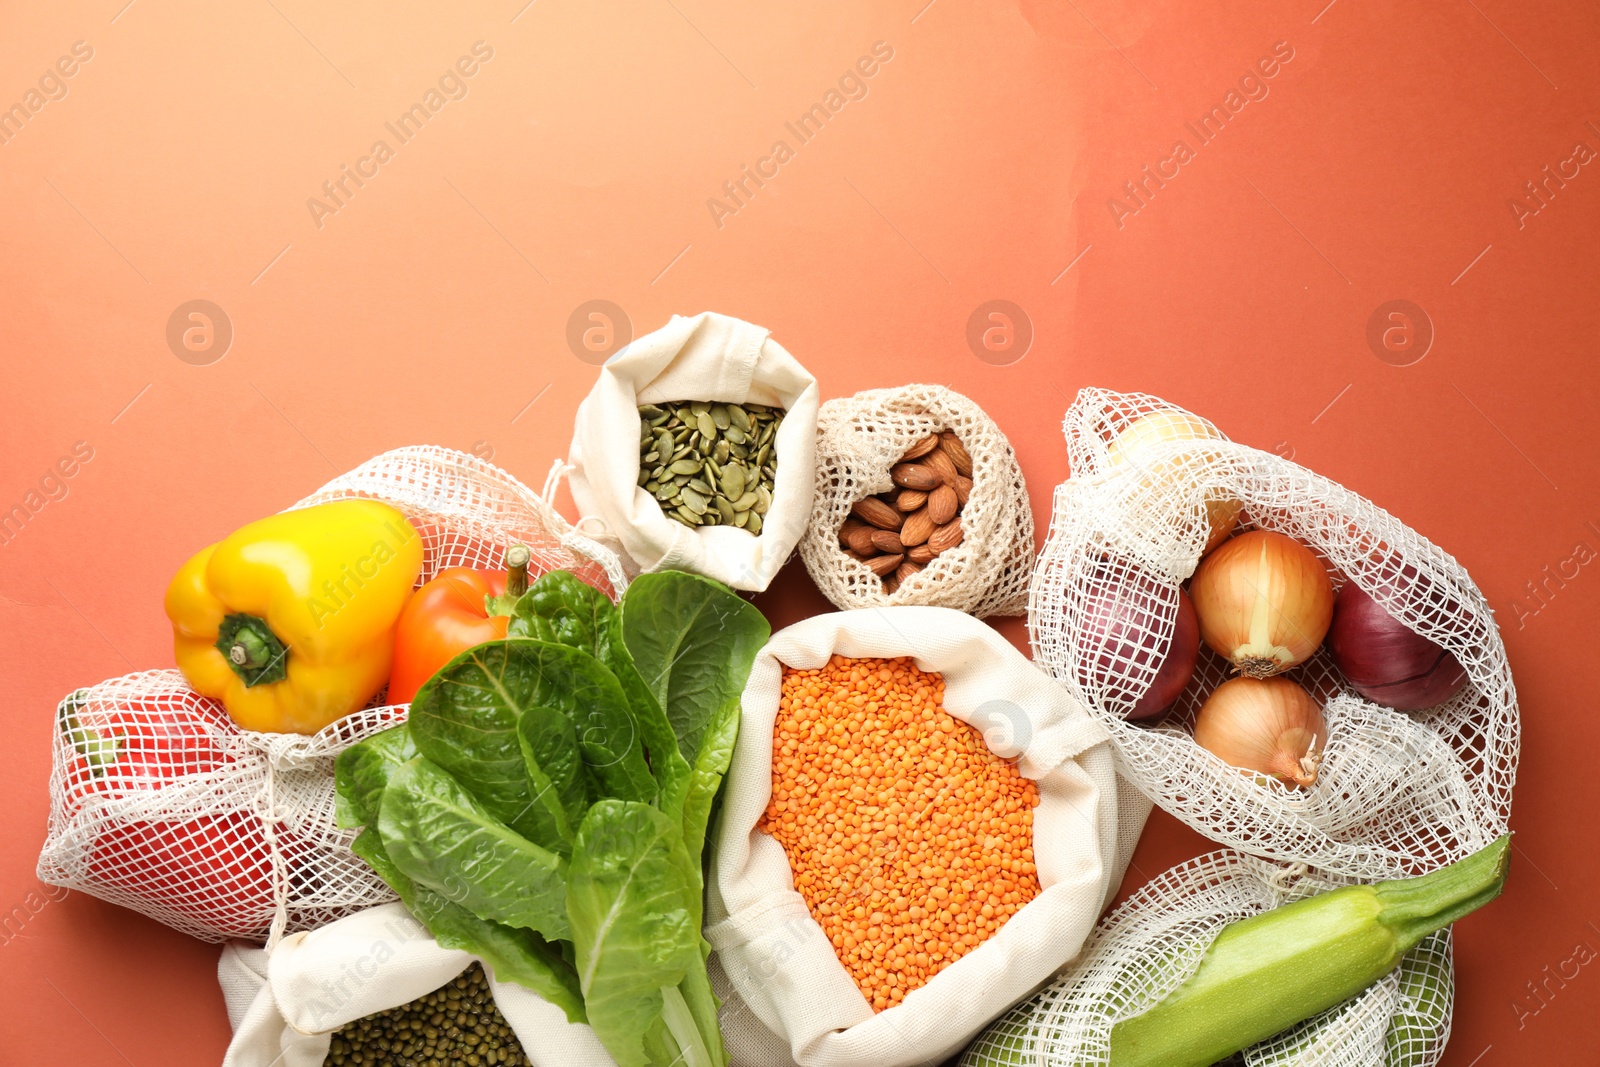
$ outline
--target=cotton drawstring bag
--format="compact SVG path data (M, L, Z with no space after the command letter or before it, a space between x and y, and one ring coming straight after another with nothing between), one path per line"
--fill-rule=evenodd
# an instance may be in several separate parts
M1348 883L1308 874L1304 865L1281 865L1230 851L1213 852L1173 868L1147 884L1099 925L1082 956L1038 996L1016 1007L970 1046L959 1067L1091 1067L1109 1062L1110 1031L1117 1022L1143 1013L1167 997L1194 973L1211 944L1227 924ZM1245 1051L1237 1061L1248 1067L1432 1067L1440 1061L1450 1030L1454 987L1449 928L1428 936L1404 957L1399 967L1354 998Z
M713 977L725 1002L720 1021L733 1062L768 1067L902 1067L940 1063L958 1052L984 1025L1031 992L1077 954L1119 882L1150 806L1132 790L1119 788L1105 729L1067 692L1040 672L991 628L963 613L942 608L898 607L817 616L777 633L758 656L742 697L741 732L726 783L708 889L707 938L714 951ZM772 795L773 737L784 667L819 669L835 654L855 658L912 657L918 669L944 675L946 711L978 729L991 749L1036 782L1040 800L1032 818L1034 858L1043 890L991 936L888 1009L874 1013L795 887L787 855L778 841L757 827Z
M1051 526L1030 586L1029 626L1037 663L1077 696L1109 731L1127 776L1156 803L1210 839L1254 854L1308 864L1326 874L1369 880L1424 874L1488 845L1506 831L1519 746L1517 701L1506 656L1489 604L1458 561L1398 519L1349 490L1290 461L1225 439L1146 440L1135 462L1116 462L1112 443L1139 419L1160 414L1217 433L1205 420L1151 396L1085 389L1067 411L1064 426L1073 477L1055 490ZM1172 713L1156 727L1125 721L1124 715L1150 687L1160 666L1156 656L1097 653L1093 607L1109 593L1144 606L1149 625L1126 636L1127 649L1166 649L1173 632L1178 588L1193 572L1213 533L1211 518L1222 500L1242 502L1238 525L1276 531L1301 541L1327 563L1336 588L1353 581L1407 626L1453 653L1467 675L1458 695L1424 712L1404 713L1363 700L1345 681L1324 649L1290 674L1322 704L1328 729L1318 781L1306 790L1240 773L1194 743L1190 730L1201 703L1231 674L1228 664L1202 645L1194 677Z
M570 453L572 494L588 528L606 542L619 546L632 573L671 569L697 573L745 591L763 591L794 550L808 519L812 493L818 390L814 377L761 327L709 311L692 317L675 316L667 325L628 344L602 366L598 380L578 410ZM655 497L640 486L639 405L690 401L765 405L786 411L775 438L776 465L772 501L759 535L728 525L691 527L665 513Z
M322 1067L334 1033L348 1023L407 1003L444 986L476 960L469 952L441 947L400 903L391 903L362 911L313 931L289 935L269 950L237 941L224 947L217 969L234 1035L222 1067ZM483 964L493 998L534 1067L616 1067L588 1026L569 1022L565 1012L519 984L497 981L491 964Z
M394 898L387 886L349 848L355 834L334 824L334 758L348 746L404 720L407 708L376 703L309 736L241 731L218 703L195 693L176 669L131 674L79 690L61 702L53 744L49 830L37 867L40 881L81 891L135 910L202 940L263 940L286 931L306 930ZM386 453L331 481L294 508L357 497L380 499L403 512L424 540L423 582L449 566L500 567L506 546L522 543L532 550L531 572L563 568L615 598L627 584L618 558L570 526L552 507L557 471L540 496L497 467L464 453L436 447L410 447Z
M981 617L1024 614L1034 557L1034 524L1026 486L1012 446L995 422L972 400L943 386L921 384L867 391L824 403L819 411L817 439L817 486L800 552L814 583L835 606L845 609L894 605L946 607ZM887 594L882 579L843 550L837 534L857 501L893 488L890 470L919 441L942 430L956 434L972 461L972 487L960 514L964 537L960 545L939 554L923 570Z

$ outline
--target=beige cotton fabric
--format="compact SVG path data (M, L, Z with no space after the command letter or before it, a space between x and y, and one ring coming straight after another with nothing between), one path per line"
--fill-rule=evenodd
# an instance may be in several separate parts
M400 903L392 903L357 913L315 931L290 935L269 951L237 941L226 946L219 961L219 976L234 1034L222 1067L322 1067L333 1033L351 1021L410 1002L445 985L472 964L475 958L465 951L442 948ZM495 980L491 969L484 965L495 1001L535 1067L616 1067L588 1026L569 1023L564 1012L524 987Z
M692 317L676 316L665 326L632 342L603 365L598 380L578 410L570 453L572 494L581 513L597 535L620 546L636 573L672 569L698 573L747 592L764 590L793 551L805 527L812 498L818 390L814 377L761 327L709 311ZM787 410L776 437L776 479L772 503L759 537L729 526L691 528L665 515L655 498L639 486L638 405L694 400L731 403L757 403Z
M725 995L724 1032L734 1063L808 1067L901 1067L939 1063L958 1052L984 1025L1041 984L1078 952L1119 881L1149 805L1131 791L1120 793L1106 731L1070 695L1036 668L992 628L965 614L943 608L899 607L829 614L781 630L759 654L743 695L741 733L726 784L708 895L707 937L714 950L714 972ZM993 936L894 1007L874 1015L795 888L783 847L756 826L771 797L772 740L784 667L819 668L835 653L851 657L912 657L919 669L943 673L947 711L980 729L998 755L1017 758L1022 774L1037 781L1041 800L1034 814L1034 851L1043 891ZM1119 806L1131 830L1119 833Z
M799 549L817 588L839 609L896 605L947 607L981 617L1024 614L1034 557L1034 524L1026 486L1013 447L995 422L971 399L940 385L917 384L862 392L823 403L818 417L817 482L809 525ZM880 578L841 549L837 533L857 501L894 488L889 469L917 442L933 432L955 432L973 460L972 491L961 513L964 542L944 553L889 595Z

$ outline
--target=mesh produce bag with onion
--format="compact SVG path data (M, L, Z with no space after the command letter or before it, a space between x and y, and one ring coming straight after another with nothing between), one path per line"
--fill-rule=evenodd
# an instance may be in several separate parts
M355 834L335 827L333 762L343 748L404 720L408 707L382 705L383 698L311 736L242 731L219 704L194 692L175 669L132 674L79 690L61 702L54 736L49 830L37 869L41 880L123 905L204 940L259 940L308 929L393 898L392 892L348 847ZM532 552L531 573L564 568L611 596L619 596L625 583L618 559L569 525L550 505L559 470L554 470L542 497L500 469L469 455L437 447L408 447L380 455L295 504L295 509L356 496L381 500L403 512L425 544L421 582L450 567L500 568L507 545L525 544Z
M1029 627L1038 663L1082 698L1112 733L1123 772L1157 804L1217 842L1346 877L1375 879L1424 873L1478 850L1506 830L1519 743L1516 699L1505 652L1488 604L1459 562L1393 516L1341 486L1283 458L1226 440L1209 423L1151 396L1085 389L1067 411L1064 425L1073 477L1056 489L1051 526L1030 588ZM1123 719L1151 687L1174 631L1179 587L1192 573L1213 535L1212 518L1241 503L1237 526L1282 532L1310 548L1329 568L1336 588L1353 581L1399 621L1456 656L1467 678L1458 695L1433 708L1406 714L1358 697L1323 650L1289 674L1323 704L1327 733L1317 782L1304 790L1241 773L1195 743L1190 733L1197 710L1232 668L1203 645L1194 676L1172 712L1156 727ZM1152 413L1202 428L1213 439L1146 438L1130 461L1112 445L1127 428ZM1136 605L1134 632L1115 642L1095 630L1109 599Z
M972 1044L959 1062L960 1067L1079 1067L1109 1063L1110 1032L1117 1022L1141 1014L1172 994L1197 969L1207 949L1227 924L1348 883L1307 875L1304 865L1282 866L1231 851L1220 851L1191 860L1158 876L1103 921L1080 956L1053 984L1003 1017ZM1449 1035L1454 994L1449 928L1425 937L1393 971L1356 996L1225 1061L1249 1067L1429 1067L1439 1062Z
M1026 486L1012 446L994 421L968 398L939 385L920 384L868 391L824 403L819 411L816 450L817 478L810 519L799 549L815 585L840 609L894 605L947 607L981 617L1024 614L1034 556L1034 526ZM856 501L894 488L889 471L920 440L937 431L953 431L972 459L971 494L960 512L963 542L945 551L891 594L867 565L845 554L838 534Z

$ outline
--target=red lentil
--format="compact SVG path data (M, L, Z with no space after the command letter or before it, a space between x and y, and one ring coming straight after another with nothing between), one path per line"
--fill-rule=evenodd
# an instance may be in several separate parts
M857 659L835 656L821 670L786 670L774 738L773 795L758 827L778 840L788 856L797 889L875 1012L892 1006L986 939L1040 891L1032 847L1032 817L1038 798L1036 785L987 748L980 733L943 710L943 677L917 670L909 659Z

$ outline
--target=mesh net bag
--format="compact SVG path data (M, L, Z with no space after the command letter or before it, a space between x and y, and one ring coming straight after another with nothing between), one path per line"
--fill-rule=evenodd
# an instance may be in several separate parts
M194 693L175 669L132 674L77 691L61 702L53 747L49 832L37 867L41 881L85 892L135 910L204 940L274 940L286 931L306 930L393 898L392 892L348 848L355 833L334 826L333 759L346 747L404 720L408 707L384 705L382 693L369 706L309 736L241 731L218 703ZM626 585L616 557L570 526L549 503L563 470L554 468L541 497L503 471L470 455L436 447L411 447L382 454L296 504L296 508L352 497L381 499L405 513L424 541L423 582L450 566L499 567L506 546L518 542L532 549L532 572L564 568L615 598Z
M1347 883L1343 880L1310 876L1303 865L1279 865L1231 851L1220 851L1191 860L1158 876L1104 920L1077 961L1040 994L1013 1009L973 1043L959 1061L961 1067L1071 1067L1109 1063L1110 1030L1118 1021L1144 1013L1179 987L1197 969L1207 949L1227 924ZM1244 1051L1226 1063L1250 1067L1431 1067L1439 1062L1449 1035L1454 987L1449 929L1428 936L1404 957L1399 967L1352 999Z
M824 403L819 412L816 452L817 478L810 519L799 550L815 585L840 609L895 605L947 607L981 617L1024 614L1034 556L1034 527L1026 486L1013 449L1002 431L973 401L942 386L921 384L863 392ZM838 534L856 501L895 488L889 471L914 444L933 433L948 430L957 435L972 460L972 487L960 514L963 542L941 554L890 594L869 566L844 553Z
M1064 425L1073 477L1056 489L1051 527L1030 588L1029 627L1038 663L1075 692L1112 732L1124 773L1159 805L1218 843L1363 880L1422 874L1486 846L1506 830L1519 743L1516 697L1503 647L1487 601L1456 560L1387 512L1339 485L1280 457L1228 441L1202 420L1151 396L1084 389L1067 412ZM1229 664L1203 646L1193 680L1163 724L1153 728L1126 722L1124 716L1151 686L1161 664L1148 650L1166 648L1173 632L1179 585L1191 575L1212 534L1212 518L1221 501L1242 501L1238 527L1279 531L1312 548L1331 570L1335 586L1354 581L1395 617L1455 655L1468 679L1455 698L1410 715L1364 701L1350 688L1324 651L1290 673L1322 703L1329 734L1317 783L1305 791L1243 775L1194 743L1190 730L1203 700L1230 675ZM1216 439L1163 440L1141 450L1136 462L1115 463L1111 443L1135 421L1158 412L1205 427ZM1094 611L1110 595L1138 603L1149 625L1115 650L1092 633Z

